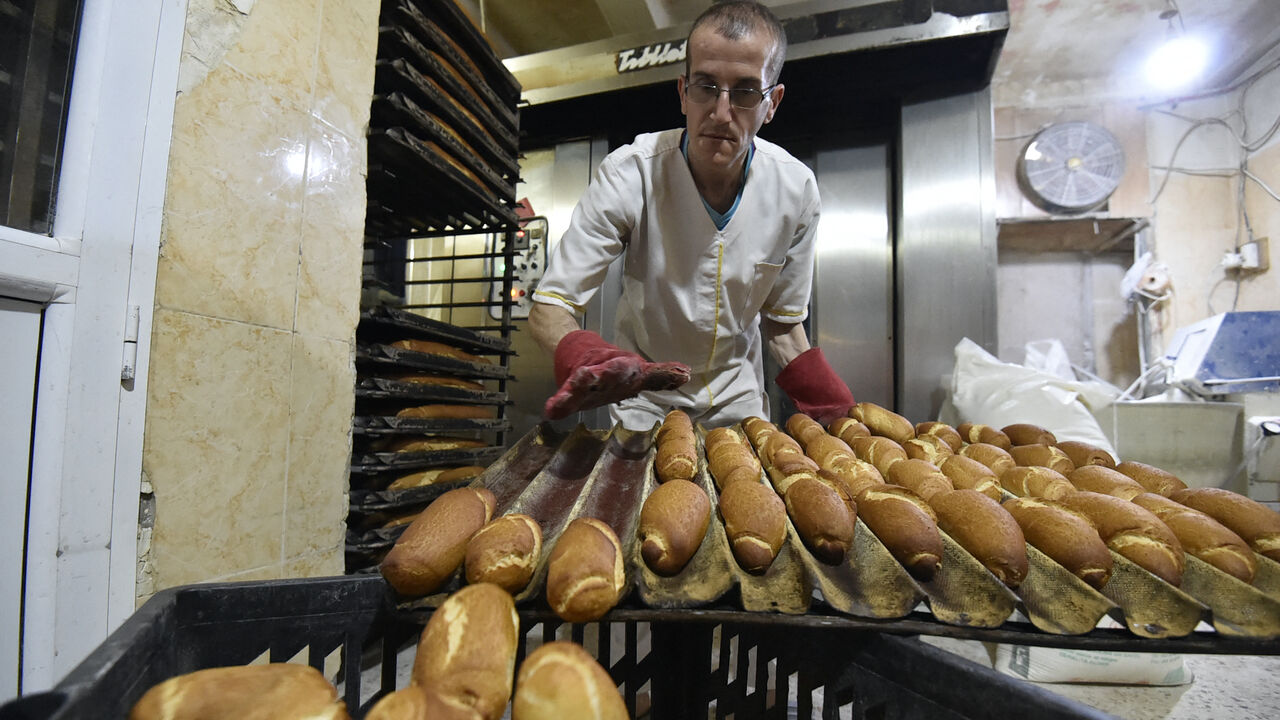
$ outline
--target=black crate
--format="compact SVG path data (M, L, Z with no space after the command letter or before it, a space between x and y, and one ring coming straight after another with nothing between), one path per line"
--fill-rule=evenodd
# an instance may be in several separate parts
M912 639L867 631L795 625L782 616L743 614L744 622L709 621L689 612L619 609L600 623L566 624L544 610L521 609L520 657L552 638L575 640L596 656L618 682L633 718L878 718L998 718L1031 713L1040 718L1104 718L1109 716ZM300 659L322 671L338 657L337 685L353 716L359 719L380 696L405 682L423 616L397 616L383 580L376 575L333 578L199 585L170 589L155 595L52 691L25 696L0 707L0 720L120 719L150 686L175 675L215 666Z

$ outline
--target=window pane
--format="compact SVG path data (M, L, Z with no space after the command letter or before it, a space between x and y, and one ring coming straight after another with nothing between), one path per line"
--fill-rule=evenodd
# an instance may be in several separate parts
M57 182L61 159L71 79L82 0L0 0L0 224L34 233L50 234L53 222Z

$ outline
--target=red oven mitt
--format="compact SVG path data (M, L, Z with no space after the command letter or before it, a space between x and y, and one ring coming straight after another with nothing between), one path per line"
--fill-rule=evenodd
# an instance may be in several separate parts
M554 355L555 379L560 389L545 403L544 414L550 419L559 419L577 411L591 409L632 397L645 390L667 390L679 387L690 380L690 367L680 363L651 363L635 353L625 351L606 342L597 333L579 329L568 334L557 344Z
M792 360L776 377L777 386L783 389L799 411L812 417L824 426L835 419L846 415L856 402L847 386L830 366L820 348L812 347Z

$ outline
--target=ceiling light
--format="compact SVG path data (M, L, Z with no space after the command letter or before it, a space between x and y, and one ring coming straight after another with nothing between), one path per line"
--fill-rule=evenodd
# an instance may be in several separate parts
M1145 67L1147 79L1153 85L1161 89L1175 89L1187 86L1199 77L1205 68L1208 58L1208 49L1204 43L1196 38L1179 34L1171 37L1162 44L1148 57Z

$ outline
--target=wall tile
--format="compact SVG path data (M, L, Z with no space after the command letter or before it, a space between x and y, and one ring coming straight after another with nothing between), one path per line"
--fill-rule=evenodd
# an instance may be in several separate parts
M363 139L354 141L318 120L311 119L308 146L307 177L304 202L295 328L300 332L352 342L358 318L363 252L363 232L365 213L365 185L366 145Z
M159 588L209 579L280 562L288 425L290 333L162 309L154 316L143 468L155 491L156 515L151 548Z
M342 545L345 531L355 376L351 344L298 334L293 342L291 391L289 405L290 448L285 513L284 558L291 558Z
M343 553L343 547L339 545L327 550L288 560L283 564L282 577L291 578L324 577L341 575L345 572Z
M255 0L237 42L225 55L224 62L239 71L260 81L297 110L306 110L311 106L316 73L316 54L319 41L322 0Z
M156 294L160 306L287 329L291 328L295 305L303 188L303 171L309 122L306 114L292 109L264 86L224 67L210 74L203 84L177 101Z
M379 3L375 0L325 0L321 20L319 47L317 55L315 92L312 112L348 136L354 138L364 137L369 119L376 56Z

